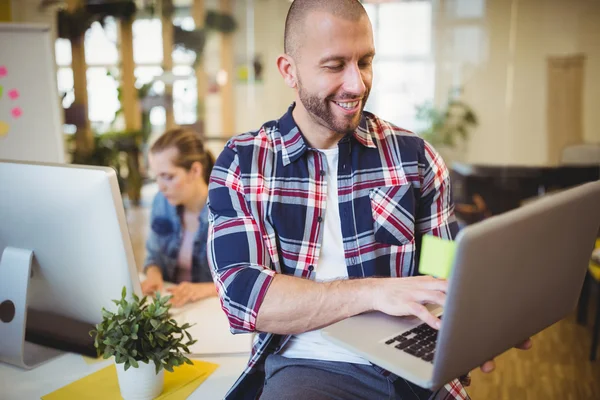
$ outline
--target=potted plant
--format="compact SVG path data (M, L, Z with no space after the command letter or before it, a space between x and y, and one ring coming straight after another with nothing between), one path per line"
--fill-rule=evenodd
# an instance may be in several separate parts
M196 342L186 330L192 325L186 323L180 327L168 314L171 306L168 302L171 296L161 296L158 292L155 298L149 301L145 295L141 300L135 293L129 301L124 286L120 300L113 300L119 309L114 313L102 308L103 319L89 335L95 336L95 346L99 355L104 358L115 357L118 381L122 397L126 400L142 400L155 398L162 392L164 379L164 369L173 373L173 368L184 363L193 364L183 353L190 354L189 347Z
M466 103L459 99L463 89L458 88L450 90L449 99L443 108L436 108L431 100L418 106L416 115L417 119L424 125L424 129L418 130L418 134L424 139L434 146L442 155L445 161L450 164L456 158L465 151L464 147L472 129L478 126L478 119L473 109Z

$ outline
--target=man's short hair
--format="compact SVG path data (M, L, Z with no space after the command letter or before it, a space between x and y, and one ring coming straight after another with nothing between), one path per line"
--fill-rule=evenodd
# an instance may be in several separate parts
M323 11L331 14L337 17L353 21L357 21L362 17L368 15L359 0L294 0L288 12L285 25L284 40L284 49L285 53L293 57L297 57L302 44L301 40L305 26L305 20L310 13L316 11Z

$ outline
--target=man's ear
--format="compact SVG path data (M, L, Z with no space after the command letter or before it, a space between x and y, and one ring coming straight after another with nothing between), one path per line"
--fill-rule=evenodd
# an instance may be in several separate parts
M286 54L281 54L277 59L277 66L280 73L284 79L284 81L288 87L293 88L297 88L296 67L294 60L290 56Z

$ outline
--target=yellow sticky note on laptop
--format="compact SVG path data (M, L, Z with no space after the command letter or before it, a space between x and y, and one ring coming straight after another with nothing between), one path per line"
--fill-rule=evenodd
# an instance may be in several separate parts
M451 240L442 239L438 237L430 235L425 235L422 240L422 244L420 256L419 269L419 273L446 279L449 277L451 270L456 250L456 243Z

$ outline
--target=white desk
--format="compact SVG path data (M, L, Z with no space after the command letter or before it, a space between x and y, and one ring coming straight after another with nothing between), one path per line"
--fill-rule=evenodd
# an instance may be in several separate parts
M250 335L238 335L233 337L229 334L225 317L216 298L212 298L174 310L175 318L179 322L197 322L196 333L191 332L194 338L199 336L208 341L214 341L214 346L199 343L191 348L192 353L203 352L189 357L218 364L217 370L204 381L188 399L222 399L229 389L240 375L245 367L249 357L250 349ZM113 360L106 360L91 364L86 363L82 356L75 354L65 354L49 362L31 370L25 370L0 362L0 400L23 400L36 399L111 364ZM246 347L248 353L226 354L207 354L229 346L239 349ZM215 340L220 336L221 340Z
M85 362L82 356L74 354L65 354L52 361L31 370L26 371L10 365L0 363L0 399L5 400L30 400L39 399L45 395L87 375L111 364L112 360L107 360L90 365ZM188 399L222 399L229 389L240 375L248 360L248 355L226 355L215 357L191 357L218 364L217 370L204 381Z

